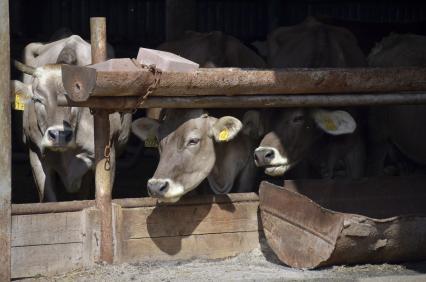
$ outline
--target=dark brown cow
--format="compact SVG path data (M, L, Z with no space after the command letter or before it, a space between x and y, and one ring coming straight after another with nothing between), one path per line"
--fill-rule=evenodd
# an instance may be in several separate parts
M398 174L411 173L401 166L400 159L395 157L395 151L391 145L394 145L407 157L418 164L426 165L426 132L424 128L426 120L426 105L394 105L396 106L376 107L371 107L370 112L369 128L370 152L368 162L368 173L371 175L378 175L390 173ZM385 38L373 48L368 57L369 64L374 67L426 67L426 37L413 34L392 34ZM385 159L392 160L398 171L385 171Z
M346 169L347 176L356 177L362 176L364 163L364 147L354 119L348 112L340 110L334 110L298 108L300 109L284 109L269 113L271 126L255 152L255 158L257 166L265 168L265 173L274 176L282 175L291 168L302 160L309 159L313 165L318 168L320 177L333 177L338 161L343 159ZM268 36L268 66L281 68L294 67L307 67L311 68L328 67L357 67L366 65L365 57L358 46L355 37L345 29L320 23L313 18L309 18L299 25L279 28Z

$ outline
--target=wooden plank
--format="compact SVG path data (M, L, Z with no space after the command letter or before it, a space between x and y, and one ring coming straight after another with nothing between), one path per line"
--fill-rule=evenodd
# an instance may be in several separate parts
M114 199L113 202L119 205L124 208L146 207L167 206L185 206L190 205L211 204L215 203L217 204L228 203L251 202L258 202L259 198L256 193L250 192L252 193L240 193L221 195L202 195L191 197L184 197L175 203L158 203L157 199L149 197L139 198L134 198Z
M123 246L122 248L124 237L124 231L123 224L124 226L123 217L123 211L122 207L118 205L113 203L112 207L113 211L113 232L114 254L114 263L117 263L122 261L122 252Z
M78 243L57 244L49 245L27 246L17 247L13 247L11 251L12 255L11 257L12 261L12 278L32 277L32 276L49 274L49 275L67 272L82 267L83 263L82 249L83 243Z
M0 89L0 168L0 281L9 281L11 268L10 264L11 220L11 122L10 91L10 47L9 24L9 0L0 0Z
M123 236L127 239L169 236L181 236L195 234L220 233L234 232L255 231L259 230L258 219L258 202L249 202L247 203L221 204L182 206L148 207L144 208L123 209Z
M17 215L12 217L12 246L39 245L47 245L67 243L74 243L82 241L80 212L70 212L66 213L44 214L22 215Z
M89 266L93 265L97 261L99 261L100 251L100 246L99 242L100 234L100 223L99 210L93 207L84 210L81 214L83 252L83 260L85 266Z
M241 253L248 252L256 248L260 247L259 242L259 231L252 231L250 232L227 233L184 236L169 237L149 238L136 239L128 240L123 242L123 248L122 261L128 262L141 261L168 260L176 260L196 258L215 259L224 258L237 255Z
M82 201L73 201L61 202L39 203L17 204L12 204L12 215L34 214L51 213L71 212L76 211L80 211L84 209L95 205L95 200L84 200Z

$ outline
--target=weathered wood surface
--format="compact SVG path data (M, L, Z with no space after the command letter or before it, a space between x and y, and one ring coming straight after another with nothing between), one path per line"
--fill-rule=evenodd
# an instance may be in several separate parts
M181 97L186 96L224 96L270 94L312 94L323 93L332 94L355 93L394 93L404 91L426 91L426 68L358 68L346 69L342 68L330 69L287 69L265 70L253 70L233 68L216 68L214 69L202 69L189 73L180 73L166 72L162 73L160 82L151 96ZM81 102L81 98L108 96L138 96L145 95L147 88L154 82L154 76L150 71L142 69L138 71L98 71L96 81L82 75L78 76L78 70L72 75L63 74L64 85L75 85L74 81L90 86L84 95L73 87L65 88L70 99ZM73 67L77 68L87 68L85 67Z
M185 199L181 202L156 206L154 199L147 198L143 199L125 199L122 204L128 206L115 211L115 226L116 238L120 238L121 245L115 256L122 262L132 261L153 260L187 259L195 257L200 258L222 258L249 251L259 246L259 232L262 232L258 219L258 197L253 193L213 196L207 196Z
M109 112L99 110L94 112L94 116L93 120L94 124L95 163L96 206L100 210L101 222L101 237L100 260L106 262L113 263L112 205L112 187L115 170L115 151L114 144L111 143L110 134L110 129ZM105 61L107 57L106 28L106 18L102 17L94 17L90 19L91 41L92 64L100 63Z
M198 235L203 234L255 231L259 229L257 216L258 202L251 203L231 204L216 204L208 205L190 206L150 207L123 210L123 236L128 239L182 236L194 234Z
M194 258L215 259L224 258L237 255L242 253L251 251L259 246L259 231L249 231L251 232L222 233L195 235L184 237L161 237L153 239L149 238L135 239L123 241L123 246L122 261L130 262L155 260L181 260Z
M16 278L31 277L39 275L49 275L67 272L79 268L83 266L82 253L83 255L83 245L80 241L76 243L69 243L45 245L40 245L16 247L12 247L12 278Z
M99 246L98 242L99 234L99 216L98 211L92 208L84 211L44 214L13 215L12 220L12 278L32 277L40 274L45 275L49 275L61 273L74 270L84 266L92 265L99 256Z
M426 212L424 186L426 176L416 176L412 177L394 177L359 180L343 180L297 181L285 182L284 187L277 186L263 181L260 186L260 211L265 235L269 244L282 262L293 267L302 268L312 268L337 264L351 264L396 262L426 259Z
M55 202L45 203L40 203L18 204L12 204L12 215L36 214L51 213L58 213L65 212L80 211L86 208L91 207L95 205L95 200L84 200L82 201Z
M124 208L150 207L161 206L168 206L170 207L175 206L200 205L207 204L218 204L248 202L258 202L260 197L255 193L235 193L237 194L215 195L200 195L196 197L184 197L175 203L158 203L157 199L148 197L142 198L136 198L114 199L113 202L118 205Z
M81 224L81 217L80 212L70 212L66 213L46 214L38 214L14 216L12 218L12 247L32 245L50 245L66 243L81 243L82 239Z
M11 114L10 99L9 95L10 91L10 48L9 25L9 0L0 0L0 144L0 233L0 281L9 281L11 276L11 260L10 256L11 240L11 151Z

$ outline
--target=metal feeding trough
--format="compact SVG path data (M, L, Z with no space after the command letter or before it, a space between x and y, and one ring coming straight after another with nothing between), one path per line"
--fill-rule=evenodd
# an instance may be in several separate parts
M262 223L268 244L283 263L295 268L313 268L338 264L349 264L397 262L426 259L426 176L392 177L357 180L317 180L285 181L283 188L265 181L260 184L260 206Z

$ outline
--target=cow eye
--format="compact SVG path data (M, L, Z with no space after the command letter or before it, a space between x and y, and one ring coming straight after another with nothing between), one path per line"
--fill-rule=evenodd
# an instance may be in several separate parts
M33 102L37 103L35 102L39 103L43 103L43 99L40 97L36 96L32 96L31 98L33 101Z
M197 145L200 141L200 139L198 138L192 138L188 140L187 145L188 146L192 146Z

